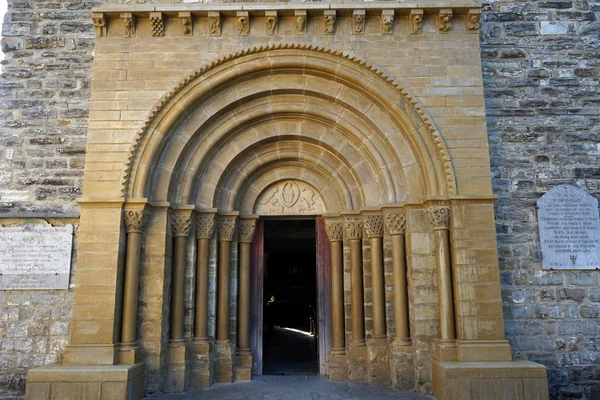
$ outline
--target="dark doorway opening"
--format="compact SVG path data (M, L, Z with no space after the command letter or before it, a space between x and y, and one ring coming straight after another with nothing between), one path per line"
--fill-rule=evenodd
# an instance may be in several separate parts
M317 270L315 220L265 220L264 261L264 300L263 311L264 319L263 342L263 374L289 375L287 374L319 374L317 337L318 333L317 302Z

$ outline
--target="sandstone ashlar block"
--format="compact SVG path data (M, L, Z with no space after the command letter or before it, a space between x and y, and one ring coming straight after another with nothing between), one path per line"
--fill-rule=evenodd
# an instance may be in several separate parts
M368 356L369 378L368 380L369 384L379 386L389 386L391 382L390 375L390 355L389 353L390 349L387 340L383 339L369 339L367 342Z
M361 346L357 346L351 345L348 349L348 380L354 382L365 383L369 382L368 348L365 345Z
M186 390L189 386L188 347L185 343L177 342L168 344L167 348L168 354L168 373L165 391L170 392L181 392Z
M412 390L415 386L415 378L413 346L398 342L392 342L390 346L390 357L391 377L392 385L396 388L403 390Z
M217 341L215 344L214 364L215 372L215 383L232 383L234 378L233 373L233 345L228 341Z
M190 387L207 387L212 384L214 377L212 355L213 347L210 341L195 341L192 344L192 368L190 380Z
M342 350L343 351L333 351L330 353L329 364L329 379L337 381L344 381L348 379L348 362L346 352Z

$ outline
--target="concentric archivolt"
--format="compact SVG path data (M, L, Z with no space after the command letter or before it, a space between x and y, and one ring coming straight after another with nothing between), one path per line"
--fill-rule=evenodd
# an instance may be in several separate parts
M446 187L436 193L428 194L456 194L455 176L448 151L440 134L432 119L418 101L401 83L381 69L361 59L342 52L304 44L280 44L275 45L255 47L232 54L216 60L190 75L162 97L152 110L136 134L127 158L122 184L122 193L124 197L133 197L132 189L134 180L147 178L150 166L147 161L144 166L140 161L140 149L149 132L163 119L172 120L184 112L176 106L178 96L189 84L202 77L210 71L229 62L237 63L246 56L259 55L263 53L294 50L320 53L346 60L365 69L367 73L371 73L393 87L399 95L419 117L420 121L419 125L424 127L438 154L445 178ZM306 55L298 54L299 58L306 57ZM436 159L429 153L429 159ZM413 132L405 132L405 134L416 134ZM397 112L390 109L390 113ZM139 171L139 175L136 175L135 171ZM427 140L426 136L421 140ZM137 169L133 169L137 165Z

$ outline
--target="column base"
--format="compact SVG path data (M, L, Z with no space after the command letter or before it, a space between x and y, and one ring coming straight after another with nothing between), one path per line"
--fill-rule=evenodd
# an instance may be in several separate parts
M25 400L74 399L117 399L140 400L144 397L145 387L145 363L139 363L134 365L90 366L67 366L60 364L52 364L29 370L27 376Z
M512 358L510 346L507 340L475 340L471 341L467 340L457 340L457 357L458 361L467 362L490 361L511 361Z
M237 382L248 382L252 380L252 368L253 358L251 353L249 349L245 349L241 350L239 348L236 352L235 359L234 380Z
M348 349L348 380L353 382L368 383L369 379L368 358L368 350L365 341L354 341Z
M118 353L116 344L104 345L78 345L68 344L63 353L63 365L82 365L86 366L97 365L114 365L118 363Z
M183 392L189 387L189 377L187 373L189 369L187 364L188 356L188 348L187 343L183 340L179 340L177 341L172 341L167 344L168 358L168 366L167 379L165 391L168 392Z
M190 379L190 385L193 387L207 387L211 385L213 380L212 359L212 345L209 338L203 338L201 339L195 339L192 343L192 371Z
M442 361L457 361L457 351L456 340L445 340L436 338L434 341L434 356L435 360Z
M334 349L330 350L329 363L329 379L337 381L344 381L348 379L348 364L346 352L344 348Z
M374 338L367 341L368 355L369 378L368 379L369 384L377 386L390 386L390 367L389 346L386 338Z
M455 362L432 361L433 396L438 400L476 400L480 399L493 400L510 400L514 399L545 400L549 399L546 369L543 365L527 361L491 362Z
M401 390L415 390L415 382L414 359L413 348L410 339L406 339L404 340L396 340L390 344L390 349L391 353L390 360L392 386Z
M215 383L233 383L233 346L229 340L225 341L217 341L215 344L214 366L215 364Z
M119 364L126 365L133 365L138 363L142 361L141 358L141 352L139 348L136 344L122 344L119 348L118 356L119 360Z

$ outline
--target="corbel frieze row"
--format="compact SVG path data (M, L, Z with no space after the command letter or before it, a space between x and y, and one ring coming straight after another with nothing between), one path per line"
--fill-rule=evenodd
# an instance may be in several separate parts
M200 15L189 11L181 11L176 13L176 17L171 13L167 14L160 11L146 13L124 12L116 13L92 12L92 18L97 37L107 37L109 25L116 23L123 24L123 36L128 37L135 37L138 24L142 19L149 19L151 28L150 34L154 37L165 36L165 25L177 22L182 36L193 36L194 20L198 18L208 20L208 36L221 36L224 18L234 18L237 36L247 36L253 33L252 26L252 20L259 18L264 18L264 32L255 32L269 36L276 35L282 15L276 10L268 10L260 13L245 11L236 11L234 15L216 11L207 11ZM414 34L423 34L423 22L426 16L435 18L437 25L437 33L451 33L455 12L451 8L431 9L414 8L409 10L408 15L409 33ZM366 23L369 18L379 18L379 34L391 36L394 32L394 20L398 13L393 9L385 9L378 11L377 16L372 13L367 14L366 9L352 10L351 19L351 34L356 35L364 35L366 31ZM327 9L319 15L311 13L310 18L322 18L322 35L335 35L338 30L338 20L340 16L337 10ZM467 32L478 32L480 25L481 9L474 8L460 14L465 18ZM306 35L309 16L306 10L294 10L293 15L296 35Z

